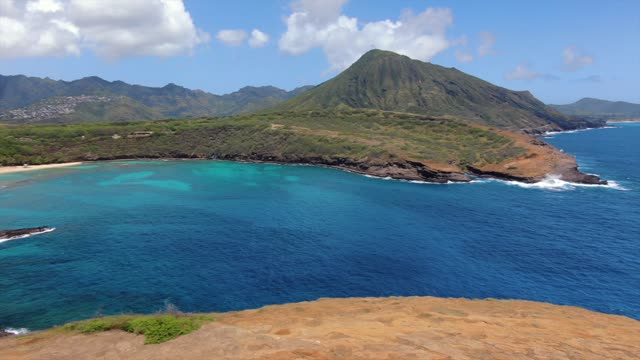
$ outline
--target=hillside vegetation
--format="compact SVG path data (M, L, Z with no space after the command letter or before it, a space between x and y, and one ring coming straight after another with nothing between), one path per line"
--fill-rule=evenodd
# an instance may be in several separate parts
M367 108L422 114L430 116L451 116L481 124L511 130L517 130L534 133L546 131L598 126L586 120L567 116L542 103L526 91L513 91L492 84L457 70L415 60L389 51L371 50L365 54L349 68L334 78L292 99L275 106L274 110L305 110Z
M89 124L10 126L0 127L0 136L3 140L0 161L3 165L20 164L24 162L41 163L124 157L213 157L269 155L293 158L333 156L355 157L392 158L401 154L407 157L446 163L450 162L476 164L494 163L522 153L522 149L511 147L513 141L504 136L454 120L429 118L424 116L364 110L333 112L278 113L229 117L146 122ZM153 131L153 136L146 138L126 138L136 131ZM114 140L114 135L123 136Z
M166 121L51 125L0 126L0 164L15 165L132 158L204 158L322 164L382 176L443 181L454 179L465 180L462 174L472 168L495 167L512 160L541 161L534 176L542 176L551 166L543 155L549 153L552 148L543 143L535 145L531 138L494 130L452 119L370 110L345 110L337 111L277 112L268 114ZM519 166L514 165L502 170L518 176ZM149 131L153 134L136 137L134 132ZM438 172L449 174L441 179Z

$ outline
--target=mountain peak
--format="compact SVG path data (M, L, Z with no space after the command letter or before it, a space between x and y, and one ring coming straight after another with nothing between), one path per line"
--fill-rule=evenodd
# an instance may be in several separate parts
M512 91L492 84L458 70L420 61L389 51L375 49L367 52L356 62L336 77L278 106L273 110L306 110L356 108L364 108L420 114L440 117L445 116L463 119L486 125L507 129L534 132L575 128L581 126L572 122L573 120L542 103L529 93Z
M73 82L93 82L103 84L109 84L110 82L97 76L87 76L89 77L85 77L78 80L72 81Z
M185 88L174 83L169 83L163 87L163 89L170 90L175 89L173 90L181 89L185 89Z
M392 58L405 59L412 60L408 56L397 53L391 51L379 49L373 49L368 51L361 56L360 60L374 59L387 58Z
M395 63L407 63L415 61L407 56L396 53L391 51L376 49L372 49L363 54L347 71L351 69L358 69L364 66L368 66L378 64L386 63L390 62Z

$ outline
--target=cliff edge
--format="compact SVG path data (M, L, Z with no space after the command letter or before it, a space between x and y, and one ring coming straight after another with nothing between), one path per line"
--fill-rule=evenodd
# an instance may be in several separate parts
M145 346L143 337L118 330L86 335L51 330L18 337L0 338L0 353L5 360L30 359L334 359L595 359L636 359L640 351L640 322L626 317L598 313L579 308L526 301L449 299L429 297L322 299L317 301L270 306L259 309L213 315L217 321L203 325L198 331L161 344Z

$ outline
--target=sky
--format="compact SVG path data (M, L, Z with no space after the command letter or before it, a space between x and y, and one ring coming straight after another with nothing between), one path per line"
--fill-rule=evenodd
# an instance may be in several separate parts
M149 86L163 86L170 83L219 94L233 92L244 86L272 85L289 90L299 86L320 84L339 73L372 48L394 51L416 59L460 70L506 88L529 91L546 103L568 103L587 97L640 103L640 0L491 1L347 0L238 0L230 1L186 0L0 0L0 75L21 74L69 81L89 76Z

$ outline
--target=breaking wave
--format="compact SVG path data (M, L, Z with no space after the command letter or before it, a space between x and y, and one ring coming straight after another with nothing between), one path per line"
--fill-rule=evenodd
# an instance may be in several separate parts
M549 176L545 179L535 183L526 183L514 181L510 181L496 180L512 186L516 186L524 188L548 190L553 191L561 191L574 190L579 187L608 188L621 191L626 191L630 190L613 181L608 181L608 184L604 185L596 184L586 184L574 183L562 180L555 176Z
M562 131L549 131L544 133L543 136L545 138L551 138L555 135L562 134L566 134L582 132L591 130L604 129L611 129L618 128L615 126L603 126L605 127L592 128L588 128L572 130Z
M574 183L562 180L555 176L549 176L544 180L534 183L527 183L515 181L504 180L489 178L478 178L468 182L453 182L449 181L445 183L439 183L416 180L410 180L396 179L389 177L378 177L370 175L363 175L366 177L381 180L389 180L412 183L414 184L435 185L473 184L496 182L498 182L512 186L516 186L529 189L538 189L554 191L561 191L574 190L579 187L608 188L621 191L629 191L630 189L626 188L614 181L608 181L608 185Z
M28 329L24 328L7 328L3 330L8 333L10 333L16 335L22 335L26 334L30 332Z

